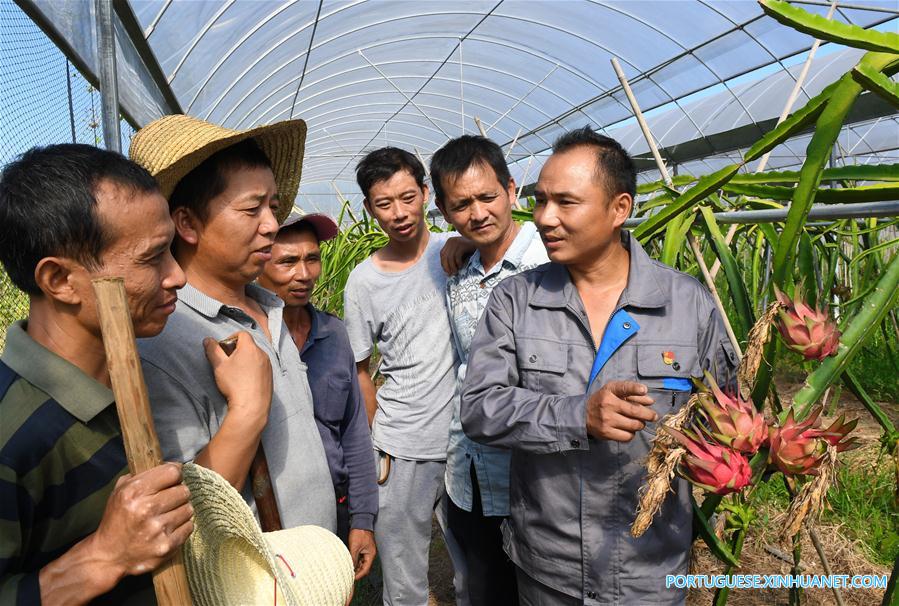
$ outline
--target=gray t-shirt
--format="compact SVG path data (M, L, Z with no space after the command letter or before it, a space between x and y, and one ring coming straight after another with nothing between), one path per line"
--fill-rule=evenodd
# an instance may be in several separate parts
M445 460L455 389L455 356L444 295L447 278L440 265L440 251L451 234L431 234L425 253L413 266L398 272L385 272L378 269L370 258L358 265L349 276L345 290L345 322L356 362L371 356L376 343L381 356L380 370L385 382L377 392L378 410L373 421L372 436L374 447L397 458L413 460Z
M160 336L137 341L154 419L164 458L183 462L193 460L219 430L227 413L227 401L218 389L202 343L204 337L220 340L241 329L250 333L259 347L267 353L273 370L273 391L269 419L261 438L283 527L288 528L310 524L336 531L335 494L320 434L314 419L311 391L307 380L306 367L282 318L283 302L271 292L252 284L246 287L247 294L258 302L266 313L272 342L254 320L240 309L225 305L187 284L179 293L177 307ZM249 480L241 491L247 503L256 511Z

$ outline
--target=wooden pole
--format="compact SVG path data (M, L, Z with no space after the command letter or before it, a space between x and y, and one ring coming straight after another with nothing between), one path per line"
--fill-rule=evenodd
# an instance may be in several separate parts
M259 516L261 529L265 532L279 531L283 528L272 485L266 456L261 441L250 467L251 490L257 507L257 512ZM229 356L233 353L237 345L237 335L219 341L220 348Z
M97 301L97 308L112 386L115 397L125 451L131 473L141 473L162 463L161 451L150 409L148 395L137 351L133 327L122 278L100 278L92 281ZM178 606L191 605L192 601L180 549L173 557L153 572L153 579L158 605L163 606Z
M627 79L616 58L612 57L611 62L613 67L625 92L643 134L649 146L658 168L663 178L668 186L675 190L670 174L660 155L658 148L640 109L637 101L630 87ZM716 287L710 275L698 244L692 233L688 232L687 238L707 286L710 290L732 345L738 355L742 358L742 351L728 319Z

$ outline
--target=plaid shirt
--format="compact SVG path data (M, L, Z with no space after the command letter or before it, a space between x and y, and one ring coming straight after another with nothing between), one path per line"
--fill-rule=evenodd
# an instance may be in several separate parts
M461 386L466 374L470 346L480 317L495 286L505 278L547 262L547 255L534 223L522 223L522 227L501 261L487 271L483 268L479 252L475 252L461 271L447 281L447 302L455 346L461 361L457 376L457 385ZM473 491L469 469L474 465L485 516L509 516L509 466L510 456L508 450L481 445L469 439L462 430L459 413L459 397L457 388L447 456L446 488L450 497L457 506L467 511L472 509Z

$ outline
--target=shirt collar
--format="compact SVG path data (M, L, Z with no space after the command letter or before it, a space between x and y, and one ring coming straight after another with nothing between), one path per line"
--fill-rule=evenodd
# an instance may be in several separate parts
M524 256L534 238L539 237L537 229L533 222L524 222L500 262L496 264L495 271L499 271L502 266L508 264L511 269L517 269L521 264ZM476 251L470 258L468 264L468 270L477 272L480 274L486 274L488 268L484 268L481 260L480 251Z
M316 308L310 303L306 305L311 318L311 326L309 335L307 338L307 344L308 344L314 341L324 339L330 336L331 331L323 320L322 316L324 313Z
M215 318L225 304L209 296L187 283L178 293L179 302L184 303L199 313L209 318ZM246 294L255 300L265 309L266 313L273 308L283 307L283 301L273 293L253 283L246 285L245 290Z
M7 332L5 349L2 356L2 361L15 372L31 384L45 392L71 414L82 422L87 423L114 402L114 396L112 390L85 374L81 369L35 341L26 333L26 321L19 321L10 326Z
M629 267L628 282L620 298L621 307L657 308L665 306L668 300L657 285L655 262L651 259L636 239L627 231L621 230L621 243L629 248ZM566 266L556 263L550 263L531 300L532 304L539 307L565 308L576 294L576 289L572 282Z

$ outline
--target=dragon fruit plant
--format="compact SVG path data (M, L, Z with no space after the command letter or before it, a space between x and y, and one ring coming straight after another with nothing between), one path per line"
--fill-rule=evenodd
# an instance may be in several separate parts
M731 394L723 392L710 374L706 371L706 380L712 391L702 393L698 399L699 407L698 411L707 426L709 435L721 444L748 455L754 454L768 440L768 426L763 416L754 406L752 402L742 398L739 393Z
M683 477L700 488L719 495L724 495L739 491L749 484L752 476L752 471L748 461L743 454L726 446L707 441L702 435L701 431L693 431L686 429L679 431L663 425L664 430L674 437L688 452L681 461L680 471Z
M785 307L779 311L777 327L786 345L806 358L821 361L837 352L841 333L837 328L836 324L830 317L827 309L813 308L801 299L801 293L797 292L795 298L791 299L775 286L774 290L778 301Z

